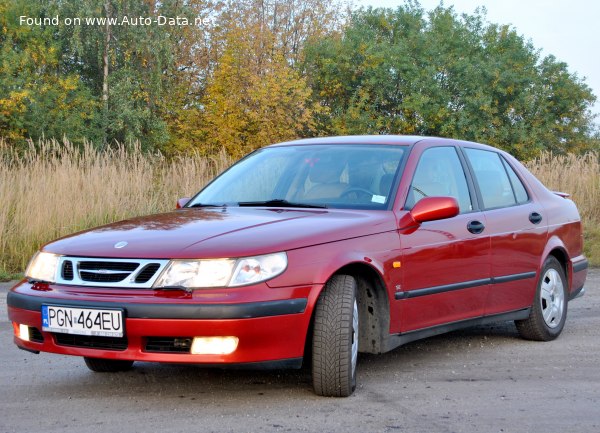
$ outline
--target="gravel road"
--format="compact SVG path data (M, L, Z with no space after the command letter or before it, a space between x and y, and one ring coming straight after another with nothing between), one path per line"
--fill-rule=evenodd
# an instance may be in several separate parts
M246 432L540 432L549 433L600 432L600 269L591 269L584 297L570 303L566 328L559 339L547 344L520 340L512 323L478 327L409 344L384 355L364 355L359 358L358 387L354 395L346 399L320 398L312 394L309 374L305 371L280 371L260 372L205 369L187 366L140 363L129 373L95 374L89 371L80 358L46 354L34 355L17 349L12 342L12 329L7 319L5 299L9 284L0 284L0 342L2 349L0 368L0 432Z

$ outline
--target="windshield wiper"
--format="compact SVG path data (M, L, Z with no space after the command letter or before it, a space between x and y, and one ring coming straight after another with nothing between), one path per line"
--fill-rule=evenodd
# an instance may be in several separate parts
M201 203L196 203L194 204L186 207L190 208L194 208L211 207L227 207L227 204L219 204Z
M260 206L279 207L287 207L310 208L328 208L324 205L320 205L305 203L301 203L291 202L287 200L283 199L273 199L271 200L261 201L257 201L239 202L237 206L246 207Z

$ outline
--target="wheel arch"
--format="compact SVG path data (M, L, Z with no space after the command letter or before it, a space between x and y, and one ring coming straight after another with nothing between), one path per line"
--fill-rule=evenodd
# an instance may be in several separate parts
M359 351L365 353L383 353L385 350L385 343L387 340L390 324L390 304L387 290L381 275L377 270L365 263L355 262L346 265L338 269L332 276L342 274L351 276L355 278L357 285L357 299L359 314Z
M557 247L549 252L548 257L553 256L558 260L562 267L566 277L569 281L569 276L570 274L568 265L570 261L569 257L565 249L560 247Z
M571 259L563 242L557 237L552 237L547 244L544 252L541 257L541 261L539 265L539 272L541 272L547 258L551 256L556 258L561 265L567 281L568 287L568 292L570 292L572 285L572 278Z

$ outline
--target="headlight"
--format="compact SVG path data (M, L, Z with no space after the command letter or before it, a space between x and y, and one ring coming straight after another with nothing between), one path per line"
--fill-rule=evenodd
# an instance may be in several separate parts
M287 268L287 255L283 252L273 254L237 259L193 260L172 260L154 285L155 288L168 287L201 288L241 286L261 282L272 278L282 273Z
M177 287L179 286L188 288L207 287L221 287L227 285L231 276L235 260L223 259L221 260L172 260L160 278L155 283L154 287Z
M287 268L287 256L283 251L281 253L238 259L236 265L232 278L228 286L240 286L264 281L274 277L282 273Z
M56 273L60 255L39 251L34 255L29 263L25 272L25 276L30 279L33 280L55 283Z

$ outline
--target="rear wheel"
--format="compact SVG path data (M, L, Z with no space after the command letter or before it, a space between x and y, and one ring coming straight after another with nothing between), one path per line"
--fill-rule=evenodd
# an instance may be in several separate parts
M115 372L126 371L132 368L134 361L120 360L115 360L96 358L84 357L85 365L91 370L95 372Z
M558 337L562 331L566 320L568 303L567 300L568 288L564 271L559 261L551 255L545 262L542 270L530 316L526 319L515 322L518 330L521 336L526 339L540 341L549 341Z
M356 292L356 282L354 278L348 275L336 275L327 283L320 296L315 309L312 349L312 375L314 391L317 395L328 396L345 397L351 395L356 386L356 369L358 354L358 341L359 319Z

